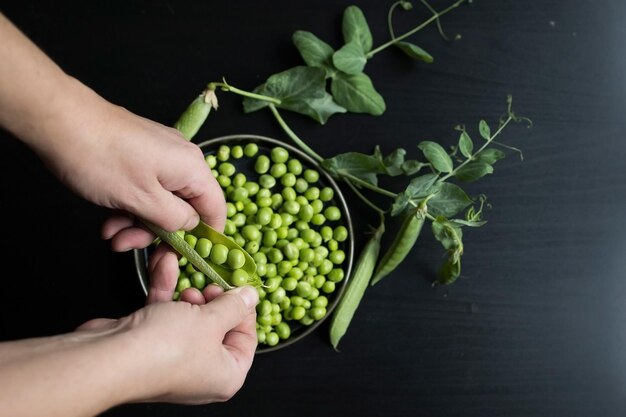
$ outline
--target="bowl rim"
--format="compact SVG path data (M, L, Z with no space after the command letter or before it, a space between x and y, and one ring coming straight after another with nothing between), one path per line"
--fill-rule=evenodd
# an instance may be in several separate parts
M334 298L327 309L326 315L320 320L314 322L294 337L290 337L285 341L281 341L274 346L257 345L255 355L279 350L295 343L310 334L324 322L329 319L343 295L351 277L354 259L354 228L348 205L341 189L336 181L323 169L319 163L300 149L293 145L271 137L253 134L231 134L216 137L197 143L206 156L205 149L214 144L237 140L245 140L262 142L284 147L291 153L295 153L298 157L317 169L320 175L324 176L324 181L329 183L335 192L334 197L338 203L344 216L344 226L348 229L348 233L345 274L340 286L333 294ZM134 249L133 254L135 270L139 278L140 284L145 295L147 295L149 279L146 266L147 258L147 248L142 249Z

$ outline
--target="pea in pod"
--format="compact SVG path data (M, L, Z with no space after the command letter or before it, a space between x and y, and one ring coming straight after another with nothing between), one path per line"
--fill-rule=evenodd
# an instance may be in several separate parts
M243 252L245 259L245 263L240 269L244 270L249 276L248 284L259 288L262 284L260 277L256 273L257 266L255 261L247 251L235 242L222 233L219 232L204 222L201 221L190 233L199 238L204 237L213 242L213 244L224 244L229 250L238 249ZM207 259L207 263L222 277L229 281L233 272L233 270L222 265L218 265Z
M214 90L208 88L193 100L175 123L174 128L181 132L184 137L188 140L191 140L199 130L207 118L212 108L217 108L217 101Z
M169 232L145 220L141 221L163 241L167 243L180 254L186 258L192 265L225 290L229 290L233 288L229 283L233 271L223 266L218 265L206 260L196 252L177 232ZM256 264L250 255L234 242L205 223L201 222L192 230L192 234L199 238L204 237L216 243L222 243L230 249L240 249L244 253L246 261L241 269L245 270L248 274L249 278L249 284L258 287L262 284L260 279L256 273Z
M330 340L333 347L336 351L339 342L345 333L355 313L373 274L380 250L380 242L384 229L384 223L382 220L379 228L375 231L374 235L369 239L356 262L354 272L332 316L330 326Z
M421 231L424 221L424 217L419 208L407 214L402 224L391 245L385 253L376 268L375 274L371 281L372 286L393 271L406 257L413 247Z

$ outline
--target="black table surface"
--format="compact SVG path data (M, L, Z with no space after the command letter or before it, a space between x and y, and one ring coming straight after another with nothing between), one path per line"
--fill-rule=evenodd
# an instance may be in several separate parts
M446 42L432 25L410 38L435 56L432 65L410 61L397 50L384 50L370 61L365 69L388 104L382 117L353 114L335 115L323 126L291 112L284 115L294 130L325 157L350 150L369 152L379 143L385 153L402 146L410 156L419 157L417 142L432 139L449 146L459 138L453 127L462 122L472 129L482 117L494 125L506 107L506 94L512 94L514 110L534 121L532 129L518 123L504 130L501 141L524 151L522 161L514 151L496 165L495 173L467 187L472 194L486 193L491 204L485 227L466 231L462 278L450 286L431 287L443 250L430 233L423 233L410 257L393 274L367 292L337 353L329 345L328 328L322 325L307 338L280 351L257 355L244 387L227 403L198 406L155 404L124 405L105 412L104 416L456 416L626 416L626 277L624 271L626 255L626 74L626 4L622 1L547 1L477 0L450 13L440 20L449 39L460 33L461 40ZM0 2L0 9L60 65L109 100L143 116L170 125L207 82L225 79L235 86L250 90L274 73L302 63L290 36L297 29L309 30L332 45L341 45L341 12L353 2L337 1L135 1L119 2ZM2 131L1 171L2 245L7 270L1 284L0 337L5 340L67 332L92 317L122 317L145 303L131 253L114 253L99 237L99 228L108 211L84 201L63 187L25 146ZM290 141L267 111L243 114L240 97L222 92L219 107L194 140L238 133L260 134ZM357 3L368 18L376 46L388 39L386 16L390 2L363 0ZM413 10L396 15L397 33L430 16L424 6L417 1ZM376 221L370 209L349 198L359 237ZM432 0L439 10L452 2Z

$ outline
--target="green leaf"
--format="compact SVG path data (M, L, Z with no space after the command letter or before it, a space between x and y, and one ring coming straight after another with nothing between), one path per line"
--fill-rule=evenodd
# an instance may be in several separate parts
M332 114L345 112L347 110L337 104L326 90L325 72L322 68L302 66L298 66L270 76L265 83L255 89L255 93L272 97L282 100L277 107L306 115L323 124ZM244 112L249 113L266 107L269 103L247 97L243 100Z
M393 205L392 203L391 214L392 216L396 216L404 211L410 200L410 198L405 191L400 193L398 193L395 199Z
M334 175L347 173L359 178L373 185L377 185L377 174L385 173L386 169L380 158L374 155L369 155L357 152L350 152L346 153L340 154L321 162L322 166Z
M489 126L485 120L480 120L479 125L479 132L482 137L487 140L491 140L491 130Z
M404 174L404 172L402 169L402 165L404 162L404 158L406 154L406 150L402 148L398 148L385 157L382 161L386 169L386 173L391 176L396 176Z
M453 168L453 164L452 160L445 150L442 146L435 142L429 141L422 141L418 146L419 149L421 149L425 157L432 165L435 169L441 172L448 173L452 172Z
M476 161L483 162L491 165L501 159L505 158L506 154L499 149L493 148L487 148L479 153L474 157Z
M332 61L331 61L334 51L332 47L317 37L311 32L299 30L292 35L292 40L304 61L308 66L324 68L327 72L333 70Z
M337 113L345 113L346 109L335 103L331 95L326 92L322 98L315 98L305 99L301 101L287 102L288 107L283 105L279 106L299 113L307 115L319 122L321 125L325 124L330 116Z
M406 189L405 192L413 199L423 198L437 191L440 185L436 183L438 176L435 174L426 174L412 179Z
M244 97L243 102L243 107L244 113L250 113L265 108L270 104L267 101L255 99L247 97ZM256 94L261 94L262 96L265 92L265 88L266 84L264 83L255 88L252 92Z
M395 44L398 48L402 50L406 55L414 59L422 61L426 63L431 63L435 60L430 54L418 46L414 44L404 41L400 41Z
M355 5L352 5L347 7L344 11L342 23L342 32L345 44L355 41L360 45L363 52L366 53L372 49L373 41L370 29L363 13L359 7Z
M485 162L471 162L464 166L463 166L456 171L454 175L458 180L466 182L471 182L476 180L488 174L493 173L493 167Z
M432 224L432 229L434 237L439 241L446 250L454 250L462 247L462 229L442 216L437 216L436 220Z
M428 209L431 214L435 216L443 216L447 218L450 218L463 210L471 204L472 202L471 198L457 185L451 183L443 182L440 189L428 202Z
M470 158L472 155L473 147L473 143L470 137L467 133L468 132L463 131L460 135L459 140L459 148L461 152L466 158Z
M332 62L337 69L348 74L358 74L362 72L366 64L367 60L360 45L355 41L351 41L335 52L332 56Z
M383 114L386 108L384 100L380 94L375 90L369 77L363 73L351 75L339 72L333 76L331 84L331 91L335 101L341 106L354 113L365 113L373 115L379 115Z
M407 160L402 164L402 168L403 172L407 175L412 175L418 172L422 168L428 164L426 164L416 160Z
M487 223L486 221L475 221L459 219L451 219L450 221L455 224L461 226L476 227L480 227Z

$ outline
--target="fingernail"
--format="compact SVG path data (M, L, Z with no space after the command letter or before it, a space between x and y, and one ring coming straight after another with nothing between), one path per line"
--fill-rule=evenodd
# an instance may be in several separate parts
M243 300L246 306L251 309L255 307L258 302L259 297L258 292L254 287L249 286L245 286L240 288L239 293Z

